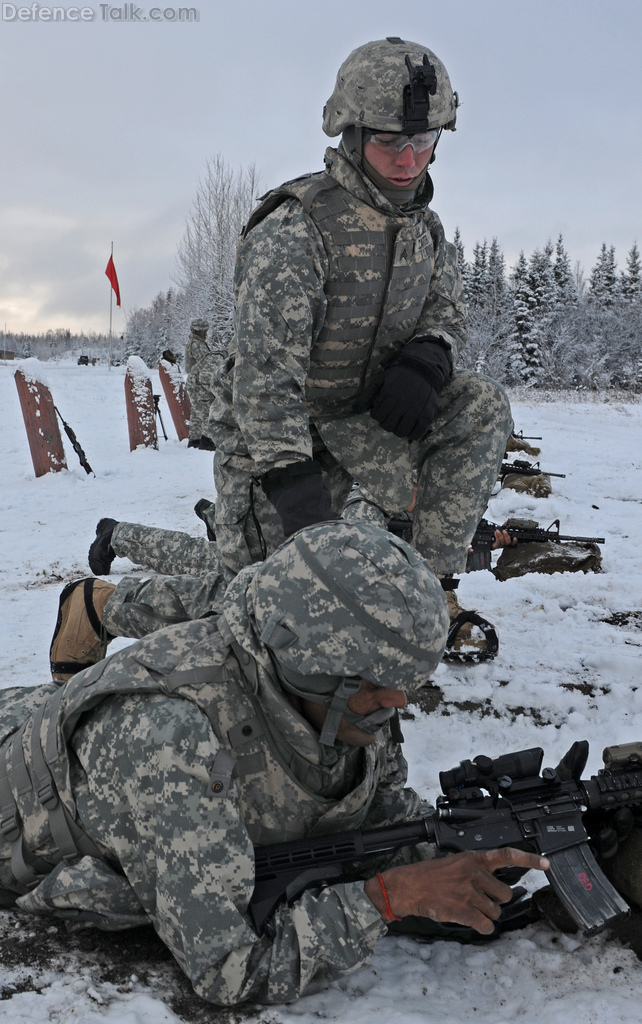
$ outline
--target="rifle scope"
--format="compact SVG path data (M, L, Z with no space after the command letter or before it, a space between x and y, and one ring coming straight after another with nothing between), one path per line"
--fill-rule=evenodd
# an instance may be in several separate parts
M507 776L514 780L534 777L538 777L543 757L543 749L537 747L500 756L492 759L484 755L478 755L472 760L461 761L459 766L439 774L440 785L444 794L449 797L455 791L470 787L487 787L489 782L494 782L503 777Z

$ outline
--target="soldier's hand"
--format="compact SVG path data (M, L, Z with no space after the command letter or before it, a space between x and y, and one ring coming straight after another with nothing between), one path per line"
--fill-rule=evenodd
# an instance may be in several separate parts
M379 374L355 401L353 407L355 412L363 412L369 409L371 415L385 430L410 441L419 440L427 433L435 415L440 392L450 378L452 371L452 360L449 352L442 342L429 338L418 338L407 343L396 358Z
M466 852L387 870L382 875L391 913L400 919L409 915L426 917L438 922L454 923L470 927L483 934L491 934L501 911L501 905L509 902L512 897L512 889L495 877L494 872L505 867L546 870L550 865L546 858L512 848L505 848L500 850ZM365 891L385 920L390 921L379 879L375 877L366 882Z
M515 546L518 542L516 537L511 537L506 529L496 529L494 535L494 541L490 548L494 550L510 546Z

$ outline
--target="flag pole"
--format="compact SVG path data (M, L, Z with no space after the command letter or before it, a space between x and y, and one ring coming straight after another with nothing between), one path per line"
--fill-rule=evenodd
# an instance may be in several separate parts
M110 306L109 329L109 344L108 369L110 370L112 366L112 317L113 295L113 287L110 281ZM113 240L111 243L111 257L113 262Z

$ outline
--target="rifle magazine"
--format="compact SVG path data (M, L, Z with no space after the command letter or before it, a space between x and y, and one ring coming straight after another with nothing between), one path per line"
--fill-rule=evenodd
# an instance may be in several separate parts
M604 875L593 856L587 842L544 855L550 860L550 868L546 873L560 900L587 937L598 933L608 926L613 926L629 914L630 907Z

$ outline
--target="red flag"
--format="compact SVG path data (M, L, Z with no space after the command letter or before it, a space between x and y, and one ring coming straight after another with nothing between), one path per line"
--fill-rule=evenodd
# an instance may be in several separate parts
M108 278L115 293L117 306L120 307L121 303L120 295L119 284L113 260L113 256L110 256L109 262L108 262L105 273Z

